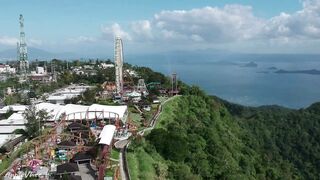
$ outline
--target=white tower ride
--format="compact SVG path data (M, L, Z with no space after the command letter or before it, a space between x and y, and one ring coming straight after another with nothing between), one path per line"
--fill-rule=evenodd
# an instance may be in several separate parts
M139 79L138 81L137 90L142 93L146 94L147 93L147 89L144 79Z
M121 96L123 91L123 46L122 41L120 37L116 37L115 40L115 55L114 53L115 66L116 84L116 93Z

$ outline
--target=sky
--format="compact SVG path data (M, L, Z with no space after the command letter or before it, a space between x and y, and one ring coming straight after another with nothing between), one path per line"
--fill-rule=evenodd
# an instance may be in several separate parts
M23 14L25 21L25 30L28 46L54 52L72 52L80 54L94 56L110 54L113 50L114 37L119 35L123 39L125 51L132 54L153 53L180 50L219 49L233 52L254 53L319 53L320 41L320 0L197 0L183 0L179 1L165 0L138 0L134 1L126 0L111 1L107 0L97 0L93 1L83 0L30 0L26 1L16 0L0 0L0 51L15 48L19 33L19 14Z

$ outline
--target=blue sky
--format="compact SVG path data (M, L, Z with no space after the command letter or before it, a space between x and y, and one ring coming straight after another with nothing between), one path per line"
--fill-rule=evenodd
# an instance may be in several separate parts
M166 51L178 49L223 49L242 52L279 52L293 53L298 51L310 53L317 53L315 46L319 45L320 30L319 17L320 4L319 0L205 0L186 0L182 1L162 0L139 0L135 1L123 0L116 1L98 0L93 1L83 0L0 0L0 50L13 48L15 39L18 38L19 28L18 20L19 14L23 14L25 18L25 29L29 47L30 46L56 52L78 52L96 54L104 54L107 47L112 50L113 36L118 35L122 36L129 52L142 53L146 48L149 52ZM308 22L303 23L302 19ZM193 44L188 46L185 44Z

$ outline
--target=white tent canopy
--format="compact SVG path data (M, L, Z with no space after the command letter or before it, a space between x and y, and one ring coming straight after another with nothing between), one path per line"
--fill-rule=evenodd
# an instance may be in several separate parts
M113 106L94 104L90 106L79 105L73 104L62 105L47 103L41 103L36 105L36 109L41 110L42 109L47 111L51 117L52 120L59 120L62 114L66 114L67 116L67 120L76 119L93 119L98 118L96 119L109 118L115 118L117 113L122 121L126 121L127 111L127 106ZM100 112L98 111L102 112L104 113L98 113ZM93 112L96 111L98 112Z
M118 114L120 119L124 118L126 115L127 110L127 106L111 106L105 105L93 104L87 109L90 111L97 111L112 112ZM105 113L105 117L108 117L107 113L106 115Z
M113 125L108 125L104 126L104 127L99 136L100 139L99 144L101 144L110 145L112 141L116 127Z
M50 116L50 120L54 120L56 119L56 115L59 113L63 106L59 105L60 104L44 103L39 103L41 104L37 104L36 107L37 110L45 110L48 114Z
M22 112L26 110L27 108L27 106L25 105L8 105L10 106L5 106L1 109L0 110L0 114L2 114L7 113L10 109L14 111L15 112Z
M17 126L11 125L13 126L9 125L11 126L0 126L0 132L3 134L11 134L17 129L25 129L25 126Z
M68 104L62 107L60 111L59 111L55 117L56 120L58 120L62 114L64 114L69 115L67 118L67 120L74 119L84 119L86 114L85 112L87 111L88 107L89 106L79 105L72 104ZM72 115L73 113L77 113L73 115L75 116L70 116L71 113Z
M0 125L22 125L26 123L27 123L27 121L24 117L23 113L13 113L9 118L4 120L0 120Z

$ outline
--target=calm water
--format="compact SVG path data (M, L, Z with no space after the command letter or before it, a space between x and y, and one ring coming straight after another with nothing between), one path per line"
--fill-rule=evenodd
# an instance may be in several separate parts
M294 56L279 56L275 55L271 56L258 56L239 56L215 57L215 60L209 60L202 57L197 60L193 58L192 60L174 56L158 57L151 60L132 60L137 64L150 67L165 74L170 74L175 71L178 75L178 78L189 84L194 84L199 86L209 94L216 95L230 101L245 105L255 106L275 104L293 108L297 108L306 107L315 102L320 101L320 75L296 74L278 74L273 72L276 70L270 70L269 67L275 67L279 69L292 70L320 69L320 56L304 56L300 55ZM244 64L252 61L256 63L259 67L243 67Z

